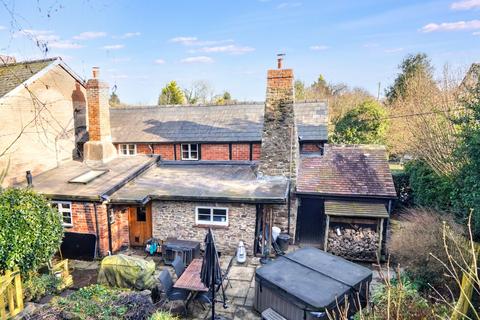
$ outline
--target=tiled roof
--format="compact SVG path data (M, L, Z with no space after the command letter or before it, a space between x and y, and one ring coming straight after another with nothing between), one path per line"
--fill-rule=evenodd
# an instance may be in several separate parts
M165 161L158 164L113 194L111 198L113 203L141 203L153 199L165 200L206 201L217 201L263 203L286 203L288 184L287 178L280 177L257 179L251 163L221 162L198 162L191 164Z
M59 58L50 58L48 59L37 60L6 64L0 63L0 98L17 87L28 79L48 66L54 61Z
M388 211L383 203L360 202L354 201L329 201L325 201L325 214L332 216L339 216L362 217L367 217L388 218Z
M119 107L110 109L112 138L114 142L144 142L148 143L161 142L233 142L238 141L248 142L261 141L263 127L264 103L260 104L245 104L214 106L177 106ZM295 104L295 110L299 137L304 140L327 140L327 106L325 102Z
M381 146L367 145L348 146L336 145L327 145L323 156L315 155L303 155L300 162L297 185L297 192L311 194L368 197L380 197L395 198L396 194L391 173L389 167L385 147Z

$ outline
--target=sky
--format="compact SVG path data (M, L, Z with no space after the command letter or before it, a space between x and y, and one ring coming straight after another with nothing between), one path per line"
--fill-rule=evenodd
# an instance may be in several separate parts
M397 1L347 0L328 1L320 0L192 0L158 1L104 0L88 1L0 0L0 54L13 55L19 60L59 55L81 77L90 78L92 66L99 66L101 78L114 87L122 102L130 104L155 104L162 87L171 80L175 80L183 87L190 87L197 80L207 81L217 94L228 90L234 99L245 101L264 101L267 69L276 68L276 53L285 53L285 67L293 68L296 78L310 84L321 74L329 82L364 88L376 96L380 84L380 93L393 82L398 71L398 66L406 55L419 52L427 53L439 74L447 63L454 69L465 70L471 63L480 61L480 0ZM37 45L46 45L49 52L45 53Z

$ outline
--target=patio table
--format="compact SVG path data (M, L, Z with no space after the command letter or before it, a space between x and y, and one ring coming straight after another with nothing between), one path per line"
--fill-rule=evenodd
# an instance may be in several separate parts
M201 277L200 277L202 265L202 259L194 259L177 280L174 285L175 288L190 290L194 293L199 292L207 292L208 288L201 282Z

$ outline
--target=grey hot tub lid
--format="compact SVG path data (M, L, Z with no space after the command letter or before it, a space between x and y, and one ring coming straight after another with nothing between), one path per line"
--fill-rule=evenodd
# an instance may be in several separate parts
M329 309L336 306L337 301L343 300L344 295L349 294L355 287L355 290L366 290L366 288L361 288L361 284L366 281L370 281L373 273L367 268L350 262L342 258L334 256L323 251L313 248L303 248L279 258L273 262L257 269L256 275L261 285L273 286L282 290L284 295L290 295L303 302L313 308L318 310Z

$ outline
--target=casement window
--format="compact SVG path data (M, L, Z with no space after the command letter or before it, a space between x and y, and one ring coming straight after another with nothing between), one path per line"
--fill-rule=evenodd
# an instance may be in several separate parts
M228 224L228 208L208 207L196 207L196 224L214 225L227 226Z
M181 144L181 154L182 160L199 160L199 145L197 144Z
M120 144L119 147L119 151L120 155L131 156L136 155L137 153L137 151L136 144Z
M68 227L72 227L73 225L72 210L72 204L71 202L61 201L52 201L52 204L51 204L53 208L57 209L61 216L62 216L63 226Z

